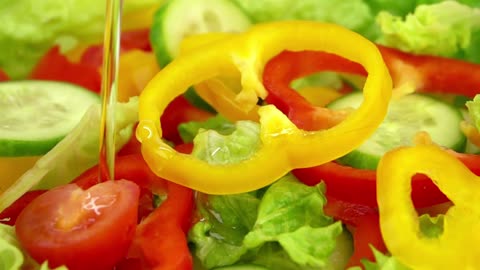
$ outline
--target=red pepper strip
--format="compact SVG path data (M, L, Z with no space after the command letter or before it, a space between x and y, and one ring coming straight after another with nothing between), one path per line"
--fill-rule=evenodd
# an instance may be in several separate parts
M366 73L362 66L336 55L318 51L301 51L297 52L285 51L270 60L265 67L263 75L263 81L266 89L269 93L266 99L267 102L273 104L284 113L300 128L307 130L315 130L331 127L343 119L342 115L325 109L313 106L304 98L290 87L290 83L295 79L312 74L316 72L329 71L351 73L365 76ZM395 49L377 45L391 74L394 84L398 86L407 81L412 81L416 91L460 94L469 97L473 97L480 92L480 65L459 60L440 57L410 54Z
M167 198L158 208L138 225L136 235L134 241L134 248L138 249L151 268L157 270L190 270L193 266L193 259L188 248L186 235L191 225L194 203L193 190L174 183L167 181L167 189L168 193ZM177 151L190 152L192 147L191 145L184 145L176 148Z
M373 207L377 207L376 194L376 170L359 169L343 165L334 162L330 162L322 165L309 168L299 169L294 170L293 173L298 179L308 185L313 185L317 182L324 181L327 186L326 194L338 198L354 203L364 204ZM416 207L425 207L440 203L447 202L448 199L429 178L423 175L416 175L412 182L412 198Z
M298 52L284 51L269 61L264 68L263 79L264 86L269 93L266 98L266 102L273 104L291 119L294 124L301 129L310 130L316 130L328 128L333 126L343 119L342 115L327 109L313 106L303 97L290 87L290 82L295 79L322 71L331 71L344 72L367 75L363 67L359 64L346 59L334 54L318 51L304 51Z
M68 82L82 86L95 92L100 92L101 82L101 77L98 69L81 63L73 63L68 60L67 57L61 54L58 46L51 48L35 67L29 77L32 79L49 80Z
M0 82L3 81L7 81L9 80L9 76L2 70L0 70Z
M415 55L379 45L377 45L388 67L395 85L398 85L403 82L414 79L415 83L416 91L426 92L447 93L463 95L472 98L480 92L480 65L455 59L441 57L422 55Z
M142 29L127 31L122 32L121 39L121 49L124 50L139 49L145 51L152 51L152 49L149 37L150 33L150 29L148 28L144 28L146 29Z
M378 210L368 206L343 201L327 195L327 204L324 209L325 213L337 220L340 220L349 227L353 235L354 251L348 262L348 267L353 266L361 266L361 259L367 259L371 261L375 260L374 255L370 246L372 245L378 250L385 253L387 250L382 237L379 224Z
M349 202L361 204L373 207L377 207L376 194L376 174L375 170L358 169L332 162L318 166L293 170L292 173L301 181L308 185L314 185L321 181L325 182L327 187L326 194ZM412 183L412 199L416 208L427 207L449 201L448 199L429 178L424 175L414 175ZM480 156L473 154L465 154L449 151L467 166L475 175L480 175Z
M386 247L381 233L378 214L373 214L361 217L355 228L353 235L354 251L348 262L347 267L354 266L359 266L362 259L367 259L371 261L375 261L375 259L371 246L376 247L374 248L383 253L388 252Z
M163 132L163 137L168 140L175 144L179 144L183 143L178 131L178 125L185 122L194 121L204 121L213 116L213 114L209 112L200 109L192 105L188 102L186 98L181 95L173 100L167 107L162 115L160 119L161 125Z

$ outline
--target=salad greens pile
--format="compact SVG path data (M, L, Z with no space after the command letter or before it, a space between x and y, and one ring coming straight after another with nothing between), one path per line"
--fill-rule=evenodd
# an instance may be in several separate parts
M377 43L396 48L409 52L460 58L480 64L480 53L477 49L480 45L480 23L478 19L480 15L480 2L474 0L452 1L432 0L420 1L410 0L402 1L380 0L371 1L361 0L334 1L322 0L314 0L298 1L293 4L287 0L275 1L235 0L255 22L295 19L315 20L339 24L359 33Z
M46 262L40 265L39 265L32 259L28 257L24 257L25 252L22 249L16 237L14 228L10 226L6 225L0 223L0 269L13 270L20 269L21 267L26 265L34 269L45 270L68 270L64 266L53 269L49 268L48 263Z
M208 269L235 264L252 264L264 266L270 269L294 270L325 269L345 269L345 264L352 253L351 236L341 222L334 222L332 218L324 214L323 209L326 203L325 192L325 185L321 183L314 186L308 186L300 182L292 174L287 174L272 185L253 192L231 195L210 195L202 194L197 206L203 219L194 225L190 232L189 237L193 251L204 267ZM222 117L215 117L206 122L190 122L179 126L183 137L195 137L193 155L212 163L221 164L243 160L255 153L258 146L258 124L247 121L237 122L232 132L232 123ZM372 247L377 262L363 261L366 270L392 270L409 269L393 257L387 256ZM443 215L432 217L424 213L420 218L420 229L426 237L435 238L443 232ZM352 267L348 270L356 270L360 267ZM231 133L225 131L226 125Z
M53 0L44 1L26 0L6 0L0 2L0 19L2 23L0 27L0 66L12 79L19 79L25 77L44 54L55 44L60 45L63 51L71 49L80 43L84 44L100 42L103 38L105 15L105 5L99 4L97 0L77 0L73 1ZM127 13L147 7L159 2L161 0L126 0L124 4L124 12Z

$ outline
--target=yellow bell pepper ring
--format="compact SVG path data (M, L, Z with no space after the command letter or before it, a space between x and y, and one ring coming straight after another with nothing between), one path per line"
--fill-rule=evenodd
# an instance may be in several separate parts
M332 160L344 155L357 147L372 134L382 121L387 111L392 89L392 83L388 71L376 46L365 38L340 26L324 23L305 21L284 21L256 25L247 32L222 39L208 46L202 46L200 50L192 50L181 55L160 71L147 85L139 98L139 124L137 128L137 136L142 145L142 153L148 165L158 176L202 192L212 194L230 194L252 191L270 184L294 168L315 166ZM185 92L188 87L218 76L232 76L240 74L242 89L235 98L248 109L255 108L259 97L264 98L267 94L261 80L264 64L283 50L320 50L336 54L359 63L367 70L368 74L364 88L364 100L360 107L339 124L327 130L315 131L307 131L299 129L282 113L272 105L259 107L261 147L249 159L231 164L213 165L186 154L179 153L162 140L160 117L167 106L175 97Z
M439 147L431 144L396 149L384 155L379 164L377 171L377 199L379 207L381 231L386 245L391 253L403 263L413 269L477 269L480 265L480 250L478 246L480 239L480 179L465 166L462 162ZM410 197L411 187L411 177L417 173L424 174L430 177L443 193L454 203L444 216L443 234L436 238L432 238L422 235L419 224L419 219Z

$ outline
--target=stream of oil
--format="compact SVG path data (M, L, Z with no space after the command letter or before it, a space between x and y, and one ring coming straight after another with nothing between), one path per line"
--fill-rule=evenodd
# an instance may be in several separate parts
M100 133L99 156L99 181L112 180L115 178L114 172L115 154L115 107L117 100L118 74L118 70L120 46L121 24L121 19L123 0L106 0L106 9L103 56L101 95L101 110Z

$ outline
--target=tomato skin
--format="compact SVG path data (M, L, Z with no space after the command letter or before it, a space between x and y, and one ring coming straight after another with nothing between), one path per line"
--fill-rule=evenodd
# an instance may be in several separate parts
M91 269L98 270L110 270L125 256L132 241L136 227L139 190L138 186L130 181L119 180L100 183L87 190L83 190L74 184L70 184L49 190L32 201L20 214L16 223L16 233L21 244L36 261L41 262L48 260L50 267L65 265L71 270ZM97 208L89 208L89 206L97 206Z

